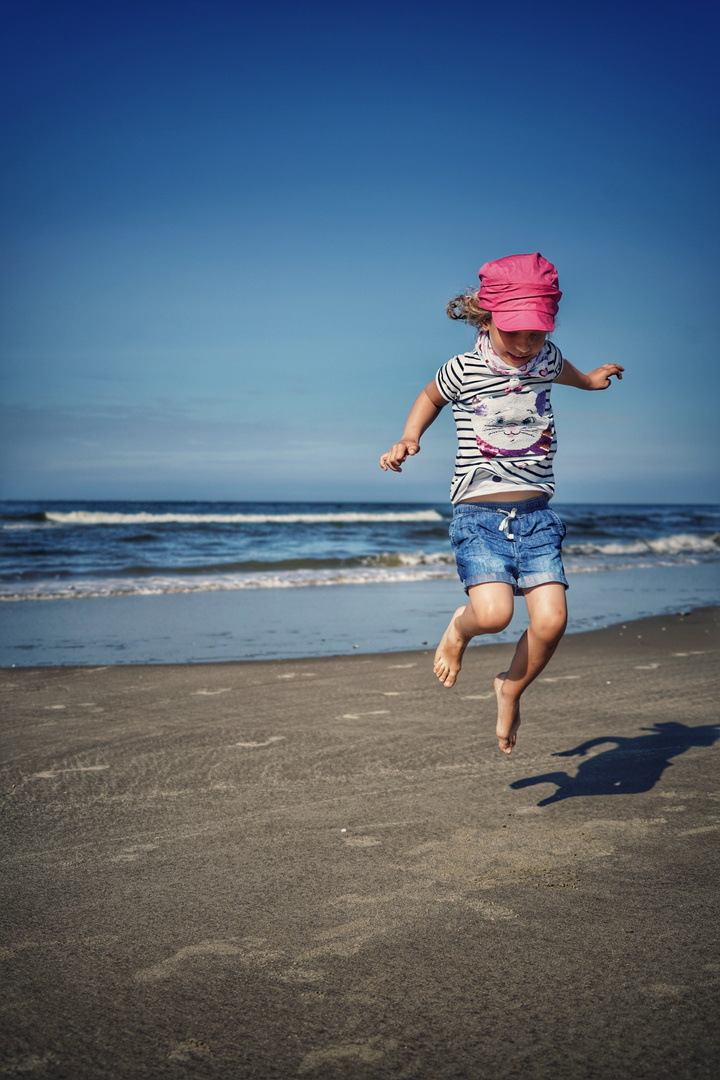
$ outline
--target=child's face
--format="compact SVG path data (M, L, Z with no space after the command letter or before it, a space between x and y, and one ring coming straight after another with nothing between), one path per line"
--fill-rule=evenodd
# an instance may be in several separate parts
M546 332L533 330L524 330L513 332L500 330L491 318L488 330L492 347L501 360L510 365L520 367L536 356L545 344Z

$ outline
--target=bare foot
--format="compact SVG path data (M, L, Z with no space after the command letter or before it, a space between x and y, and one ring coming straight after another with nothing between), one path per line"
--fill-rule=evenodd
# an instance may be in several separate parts
M519 701L506 698L503 693L504 681L508 673L503 671L496 677L494 685L498 703L498 717L496 731L500 749L504 754L509 755L515 746L517 731L521 722L519 706Z
M465 611L465 607L460 607L453 615L436 651L433 670L436 675L443 685L448 688L452 687L460 670L462 658L468 643L461 636L455 625L457 619Z

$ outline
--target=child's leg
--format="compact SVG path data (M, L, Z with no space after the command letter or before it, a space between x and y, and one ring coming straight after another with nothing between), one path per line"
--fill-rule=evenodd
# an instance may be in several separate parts
M501 752L510 754L515 744L517 730L520 724L519 699L524 690L543 670L551 658L564 633L567 621L567 611L564 585L552 582L525 590L525 597L530 618L530 626L520 638L510 667L496 677L495 686L498 703L498 716L496 732Z
M496 633L507 627L513 616L513 590L509 584L502 582L489 582L469 587L468 593L469 603L455 612L435 653L434 672L445 687L451 687L454 683L461 666L462 657L467 646L473 637L481 634Z

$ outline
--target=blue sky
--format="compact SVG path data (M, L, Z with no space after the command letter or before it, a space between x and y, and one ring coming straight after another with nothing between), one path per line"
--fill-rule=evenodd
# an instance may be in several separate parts
M2 466L0 496L14 498L446 501L454 453L454 431L449 409L425 436L422 452L400 476L381 473L376 459L398 437L414 396L447 358L472 344L472 331L444 318L445 301L476 280L480 264L506 254L539 250L558 266L563 297L555 342L585 371L609 360L626 364L626 379L605 393L554 390L560 449L556 462L558 501L718 501L717 295L718 279L717 7L710 3L432 3L240 3L229 0L6 1L2 66L3 124Z

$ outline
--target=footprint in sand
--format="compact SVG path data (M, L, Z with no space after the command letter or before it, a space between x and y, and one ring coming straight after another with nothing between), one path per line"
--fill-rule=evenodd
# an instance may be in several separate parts
M181 949L173 955L149 967L137 971L134 976L134 981L141 983L159 983L184 970L192 971L196 958L205 958L218 959L221 963L224 958L232 958L236 963L261 966L283 958L283 954L275 950L263 948L261 943L255 946L250 938L239 942L234 939L227 941L205 941Z
M209 1045L194 1038L189 1039L175 1044L173 1049L168 1055L168 1061L186 1064L212 1057L212 1050Z
M107 769L111 766L105 765L94 765L85 767L82 766L78 767L55 770L48 770L34 774L34 778L53 779L62 774L77 772L87 772L102 771Z
M307 1053L297 1069L300 1074L321 1069L325 1072L328 1067L334 1071L337 1067L352 1068L356 1062L364 1073L367 1067L378 1068L387 1054L396 1051L398 1045L397 1041L379 1035L362 1042L351 1042L333 1045Z
M236 742L235 746L243 748L254 748L267 747L274 743L285 740L285 736L270 736L266 741L244 742Z
M346 714L336 717L336 719L355 720L365 716L372 716L388 714L390 710L376 710L355 714Z
M134 861L141 857L148 852L159 849L157 844L137 844L126 848L117 855L110 858L110 862L127 862Z

